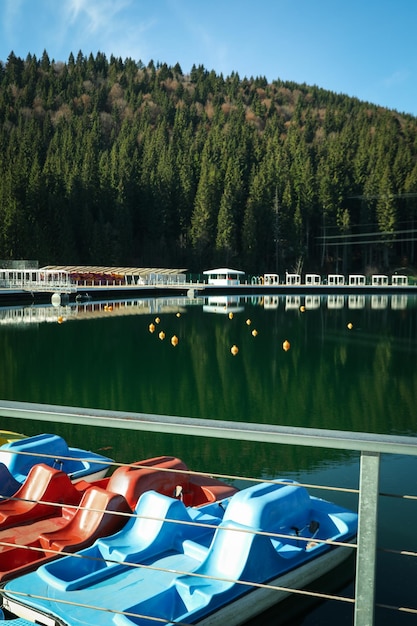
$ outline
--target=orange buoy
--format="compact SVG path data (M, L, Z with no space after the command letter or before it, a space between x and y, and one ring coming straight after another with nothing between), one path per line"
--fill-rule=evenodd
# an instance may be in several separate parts
M160 340L164 340L165 339L165 335L164 331L160 331L159 336Z
M153 333L155 330L155 325L152 323L150 323L149 326L149 332Z
M256 337L258 333L259 332L255 329L253 329L251 334L252 334L253 337Z
M60 315L57 319L57 322L60 324L62 324L64 320L65 319L61 316Z
M238 354L239 350L237 346L235 345L234 344L231 348L231 352L233 356L236 356Z
M175 334L171 339L171 343L174 347L178 345L179 340L177 336Z
M290 348L290 342L287 340L285 340L282 345L282 347L284 351L288 351Z

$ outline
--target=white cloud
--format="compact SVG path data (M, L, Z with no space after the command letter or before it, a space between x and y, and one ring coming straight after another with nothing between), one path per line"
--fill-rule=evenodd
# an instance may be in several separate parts
M71 41L72 51L81 49L84 53L101 51L107 54L113 54L117 56L139 58L144 54L146 46L141 36L153 25L153 21L147 21L139 15L137 20L133 17L140 6L136 0L68 0L62 18L62 29L64 37L68 40L68 31L71 30Z
M15 26L18 21L19 15L21 11L23 0L5 0L2 6L3 9L2 14L1 22L2 28L4 35L7 39L11 39L15 30Z
M131 5L131 0L69 0L66 9L67 16L72 24L82 21L86 30L90 32L94 33L101 29L109 30L117 21L118 15Z
M389 76L386 77L383 82L384 86L390 88L397 85L402 84L407 81L410 76L410 72L406 69L402 69L394 72Z

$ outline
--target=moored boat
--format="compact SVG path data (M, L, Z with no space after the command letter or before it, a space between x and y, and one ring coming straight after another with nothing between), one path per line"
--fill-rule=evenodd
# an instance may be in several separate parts
M191 471L181 459L171 456L158 456L119 467L111 477L107 477L94 483L104 488L110 488L119 492L123 492L132 509L135 507L140 495L146 491L153 490L161 494L174 497L184 502L186 506L196 507L227 498L238 491L235 487L208 475ZM128 491L126 485L130 485Z
M197 507L229 496L236 492L235 488L208 476L190 474L186 465L177 457L161 456L118 467L111 476L92 483L81 481L73 484L68 475L60 470L41 464L33 467L23 485L11 498L0 501L0 583L29 571L65 553L81 550L92 544L96 539L112 534L124 526L142 494L151 489L170 495L175 495L177 499Z
M22 439L26 437L26 435L14 431L4 430L0 430L0 446L1 446L10 442Z
M41 463L63 470L70 476L72 481L83 480L93 481L105 476L113 460L106 456L97 453L68 446L67 442L58 435L46 433L14 440L0 446L0 462L6 466L18 482L23 483L33 465Z
M310 495L304 488L296 484L260 483L235 494L224 501L203 506L198 509L185 507L183 502L149 491L142 495L138 502L135 515L117 534L98 540L89 548L43 565L36 571L6 583L4 590L4 606L15 614L40 624L91 625L150 626L156 622L236 626L282 600L291 591L275 587L301 588L330 570L350 555L357 528L356 513Z

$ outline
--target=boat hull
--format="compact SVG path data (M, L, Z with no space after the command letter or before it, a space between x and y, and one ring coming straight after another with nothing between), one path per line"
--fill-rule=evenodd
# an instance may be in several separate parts
M346 547L339 547L322 556L319 560L315 560L294 571L292 571L269 582L268 586L282 587L284 589L258 588L241 597L212 614L200 620L188 622L200 626L239 626L254 618L283 601L292 594L294 590L302 590L308 585L335 568L352 555L352 548ZM68 622L64 622L57 617L42 613L10 597L6 596L3 603L4 608L26 620L46 626L68 626ZM165 626L172 626L167 622Z
M338 547L329 552L324 554L318 559L314 560L295 570L268 582L268 587L282 587L282 589L260 588L252 591L205 618L195 622L199 626L238 626L256 617L289 597L296 590L301 590L314 581L331 571L351 556L353 548L345 547Z

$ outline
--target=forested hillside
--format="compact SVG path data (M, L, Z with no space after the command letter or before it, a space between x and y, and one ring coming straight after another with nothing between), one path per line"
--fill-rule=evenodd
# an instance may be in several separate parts
M235 74L225 77L195 65L187 76L181 68L112 57L71 55L67 62L54 62L45 51L42 57L17 58L12 52L0 68L0 259L37 259L41 263L186 267L195 272L213 266L230 266L254 273L302 269L310 271L383 271L416 264L415 231L417 192L417 118L314 87L276 80L271 85L262 77L246 79Z

